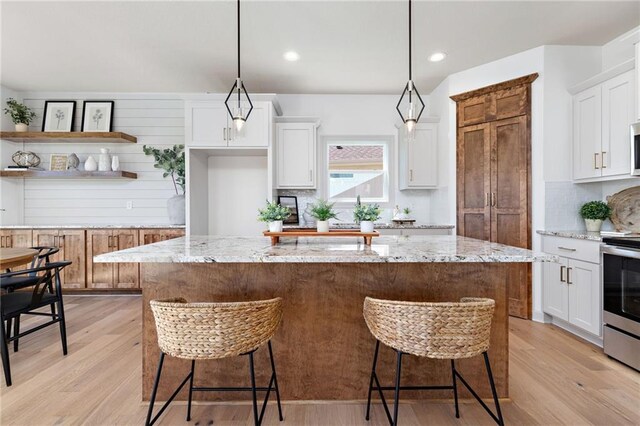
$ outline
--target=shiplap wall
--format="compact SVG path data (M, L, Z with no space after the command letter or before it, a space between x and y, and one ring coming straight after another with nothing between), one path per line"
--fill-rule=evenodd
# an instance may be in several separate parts
M119 155L120 169L138 173L138 180L58 180L24 179L24 224L164 224L169 223L166 208L166 200L175 194L171 180L162 178L162 171L153 167L153 158L144 154L142 148L145 144L162 148L184 143L184 102L178 96L114 94L101 95L91 94L48 94L30 93L23 95L24 102L39 115L31 130L40 131L45 99L64 99L76 101L74 131L81 131L83 100L100 99L114 100L113 131L120 131L136 136L138 144L25 144L24 149L37 153L42 160L41 167L49 168L50 153L77 154L81 162L81 170L85 161L90 154L98 161L101 148L109 148L112 155ZM128 201L133 203L133 209L125 208Z

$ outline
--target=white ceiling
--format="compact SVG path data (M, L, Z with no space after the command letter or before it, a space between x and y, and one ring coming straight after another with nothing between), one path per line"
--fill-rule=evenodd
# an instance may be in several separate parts
M233 83L236 70L235 19L235 2L224 1L122 2L12 2L2 1L1 6L1 84L17 90L129 92L226 92ZM407 1L242 1L242 56L243 80L251 93L399 93L407 80ZM428 94L446 75L545 44L601 45L640 24L640 2L591 1L583 2L482 2L422 1L414 0L414 78L421 93ZM427 62L428 56L439 49L448 53L447 59L439 63ZM286 62L281 55L288 50L295 50L302 56L299 62Z

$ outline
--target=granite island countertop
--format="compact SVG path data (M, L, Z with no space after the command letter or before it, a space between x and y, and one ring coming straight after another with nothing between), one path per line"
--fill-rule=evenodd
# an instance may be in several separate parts
M515 247L452 235L434 235L432 236L386 236L374 238L372 246L366 246L360 238L351 237L335 238L283 238L278 245L272 247L269 238L260 237L189 236L94 256L94 262L190 263L372 263L487 262L558 262L557 256L534 252Z
M56 225L0 225L0 229L184 229L186 225L156 224L60 224Z
M400 224L391 222L385 223L374 222L374 229L453 229L454 225L439 224L413 223ZM336 229L359 229L359 225L355 223L347 223L340 222L336 223L331 223L329 228ZM299 225L285 225L284 229L316 229L316 223L306 223Z
M593 241L597 241L602 242L602 237L600 232L576 231L567 230L556 231L542 230L538 230L537 233L544 236L553 236L567 238L586 240Z

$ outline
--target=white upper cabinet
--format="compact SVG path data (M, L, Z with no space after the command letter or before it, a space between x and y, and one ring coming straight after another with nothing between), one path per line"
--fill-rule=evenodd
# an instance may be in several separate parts
M635 43L635 72L636 76L635 85L635 97L636 97L635 101L636 107L635 116L637 121L640 121L640 43Z
M406 189L428 189L437 187L437 123L421 123L416 126L414 139L407 139L404 129L401 125L399 132L399 160L398 162L399 168L398 172L401 190Z
M268 147L271 139L272 104L268 102L255 102L253 111L240 132L236 131L232 120L223 101L185 101L185 141L187 146L200 147Z
M635 76L634 71L630 70L614 76L575 94L573 102L573 159L574 165L573 174L574 180L595 180L628 177L631 171L629 126L634 122L635 103Z
M286 122L288 123L276 123L276 134L277 188L316 188L316 152L317 148L316 137L317 123Z

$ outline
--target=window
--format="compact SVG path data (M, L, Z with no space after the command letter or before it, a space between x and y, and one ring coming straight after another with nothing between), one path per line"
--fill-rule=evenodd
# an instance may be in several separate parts
M327 198L332 202L349 203L355 202L358 194L363 202L371 202L384 203L389 201L389 163L390 141L386 139L375 140L341 138L339 139L333 138L324 144L326 163L326 178L325 176Z

